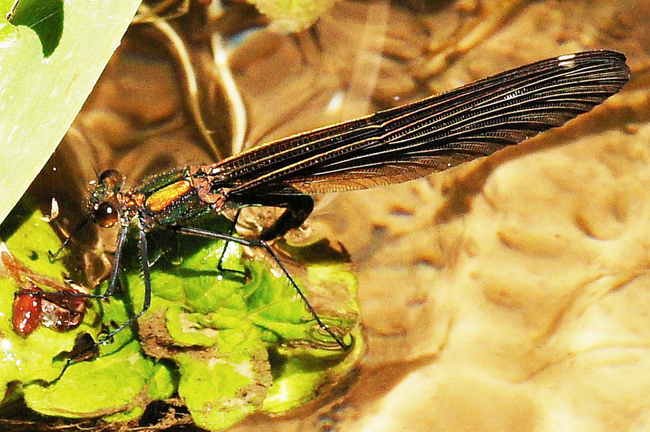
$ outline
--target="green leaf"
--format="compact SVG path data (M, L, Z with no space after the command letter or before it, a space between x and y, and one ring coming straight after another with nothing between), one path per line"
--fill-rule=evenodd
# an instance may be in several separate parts
M71 350L78 335L84 332L97 334L96 323L97 315L92 310L88 310L81 326L74 330L61 333L41 325L25 339L14 331L12 322L14 295L16 291L23 289L6 269L0 269L0 344L5 361L0 362L0 392L6 392L8 383L17 381L24 383L39 381L51 381L58 377L63 369L65 362L54 358L62 352ZM4 241L3 261L9 258L28 268L32 275L46 276L63 283L66 272L61 261L51 261L48 257L48 251L57 250L61 244L55 233L43 219L44 215L22 202L14 210L11 215L0 228L0 240ZM24 272L19 269L15 269L20 275Z
M24 340L16 335L7 317L1 330L13 341L28 344L21 355L36 355L22 374L5 366L0 372L6 383L17 379L25 401L30 408L43 414L66 417L99 417L108 422L120 422L139 417L149 401L168 398L176 392L185 403L197 425L210 430L219 430L229 427L258 410L277 416L315 398L350 372L361 358L363 344L357 322L356 281L341 263L307 265L304 290L308 296L330 297L321 317L331 328L355 341L353 349L343 350L320 328L283 274L269 271L269 263L245 260L243 249L236 244L175 235L171 232L153 232L149 237L154 263L152 270L153 295L151 308L139 321L141 344L130 327L118 333L95 360L72 363L58 380L51 382L60 374L64 361L53 359L63 350L70 350L79 331L59 333L41 327ZM60 277L65 271L59 262L51 263L41 248L57 249L59 241L37 213L31 214L25 209L22 224L9 219L0 230L24 260L36 256L39 270ZM124 323L141 309L144 288L139 266L137 239L129 238L125 254L124 295L95 303L95 309L87 312L89 320L101 311L103 322L109 327ZM0 284L3 316L10 317L12 297L17 287L3 288ZM93 320L83 328L96 336L102 323ZM224 228L218 219L209 224L214 228ZM223 255L222 265L229 271L219 270L218 264ZM157 362L153 358L163 358L171 361ZM32 243L41 245L34 251Z
M140 325L161 339L161 345L154 348L156 356L171 359L178 365L180 375L178 391L198 426L211 430L219 430L232 426L254 412L262 410L276 415L283 413L317 397L325 386L336 382L347 374L360 359L363 349L360 333L357 326L358 307L354 298L357 288L355 279L341 263L311 265L307 263L306 286L302 288L307 294L327 297L336 302L321 318L341 334L355 333L349 340L357 340L352 350L342 350L319 326L284 274L270 271L268 262L243 260L243 248L231 242L223 255L224 241L213 242L160 232L151 239L159 248L168 252L157 260L152 275L154 297L151 309L140 321ZM132 296L134 308L141 304L143 284L134 259L127 267L131 269L125 281ZM223 253L222 267L232 270L223 272L218 269L219 260ZM308 246L295 252L307 254ZM208 225L213 228L221 226L219 222Z
M50 57L60 43L63 31L64 13L63 0L20 0L16 5L9 20L14 26L25 26L34 31L39 38L42 46L43 57Z
M92 361L75 363L69 366L60 380L49 386L42 386L37 383L25 386L24 391L25 401L30 408L40 413L53 416L76 417L95 417L120 412L128 412L145 406L150 401L146 399L145 385L155 374L153 361L142 356L139 343L134 340L112 355L100 357Z
M5 18L14 5L14 1L2 0L0 5L0 188L2 195L0 202L0 222L4 219L49 158L76 116L127 28L139 4L140 0L97 0L91 1L21 0L9 22Z
M211 430L220 430L232 426L261 408L272 379L266 351L260 343L259 332L253 327L241 328L237 331L229 331L227 336L220 339L218 346L212 349L199 352L183 353L174 357L180 368L179 394L187 405L194 421L198 426Z
M72 331L58 332L42 325L24 339L15 332L12 325L12 307L15 291L23 289L11 275L11 271L4 271L0 282L0 342L6 361L0 362L0 384L5 392L10 381L23 384L19 388L27 405L35 411L49 415L71 417L103 416L119 412L121 420L140 416L149 401L170 396L175 390L171 372L165 365L156 363L142 353L139 342L135 341L131 328L117 334L114 343L102 348L101 356L93 361L73 363L63 373L66 361L58 358L61 353L72 349L79 334L87 332L97 337L100 327L96 309L88 309L82 325ZM28 268L30 278L47 276L63 283L66 272L62 259L50 260L47 252L57 250L61 245L60 240L40 213L22 201L0 228L0 238L4 240L5 254L11 254L12 260ZM106 321L127 322L129 315L123 302L115 300L102 304L103 317ZM12 271L25 272L18 268Z
M349 351L345 352L326 350L302 350L298 349L290 350L280 350L276 357L271 358L274 380L265 399L262 411L268 414L275 415L283 414L304 404L314 399L325 391L325 387L333 385L345 377L361 360L365 352L365 348L362 342L361 330L357 327L351 332L356 342Z

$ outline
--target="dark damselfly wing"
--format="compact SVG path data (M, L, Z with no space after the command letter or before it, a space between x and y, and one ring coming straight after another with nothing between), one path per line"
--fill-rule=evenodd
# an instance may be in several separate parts
M358 119L300 134L266 144L226 159L215 166L214 173L227 180L230 197L243 196L312 194L361 189L406 181L449 168L520 142L552 127L556 127L589 110L620 90L629 79L630 73L623 54L611 51L587 51L536 62L477 81L438 96L434 96L414 103L383 111Z

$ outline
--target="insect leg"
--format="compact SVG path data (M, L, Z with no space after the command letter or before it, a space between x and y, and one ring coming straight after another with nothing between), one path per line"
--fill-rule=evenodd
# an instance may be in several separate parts
M130 321L135 321L141 316L150 308L152 292L151 281L150 260L149 262L148 248L145 230L140 221L139 222L139 245L142 269L143 272L145 289L142 310Z
M214 239L230 241L249 247L260 247L265 249L286 276L292 286L306 306L308 311L314 318L317 323L329 336L333 338L340 347L346 350L352 347L343 341L340 336L334 333L321 319L316 311L306 297L277 255L266 241L260 238L248 239L236 237L226 234L213 232L194 227L174 226L170 228L181 233L210 239Z
M111 338L124 329L135 323L141 316L147 312L151 304L152 291L151 280L150 264L148 252L148 245L144 228L140 220L138 220L139 245L144 284L144 296L142 308L138 313L133 315L129 320L112 331L98 341L98 344L106 344ZM111 281L105 295L107 297L113 293L119 271L119 260L125 239L128 226L120 231L120 236L118 240L118 248L115 257L113 268L111 272Z
M118 280L119 272L124 248L126 241L128 230L128 225L122 225L118 237L116 251L114 256L113 265L111 269L109 284L107 289L101 298L107 299L114 294Z

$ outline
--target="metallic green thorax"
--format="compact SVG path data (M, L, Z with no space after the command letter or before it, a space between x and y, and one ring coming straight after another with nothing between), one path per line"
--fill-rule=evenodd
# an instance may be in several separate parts
M118 212L121 225L128 225L137 218L144 229L149 231L159 226L167 226L193 220L214 212L218 213L224 209L225 196L219 193L212 193L213 179L200 168L189 167L146 178L136 189L122 189L123 177L115 171L106 172L89 195L89 208L95 219L103 226L109 226L111 222L116 223L117 219L101 223L108 216L101 212L108 207Z

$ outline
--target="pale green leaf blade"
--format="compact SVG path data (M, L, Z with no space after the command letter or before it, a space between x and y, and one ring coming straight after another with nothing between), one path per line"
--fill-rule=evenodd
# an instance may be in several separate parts
M140 0L97 0L63 2L62 7L52 9L59 12L42 19L60 21L63 13L62 32L58 41L57 25L53 25L38 33L24 25L15 26L4 18L14 3L7 1L0 2L0 188L3 192L0 198L0 222L4 219L49 158L79 111L126 30L139 4ZM31 0L32 5L40 4Z

